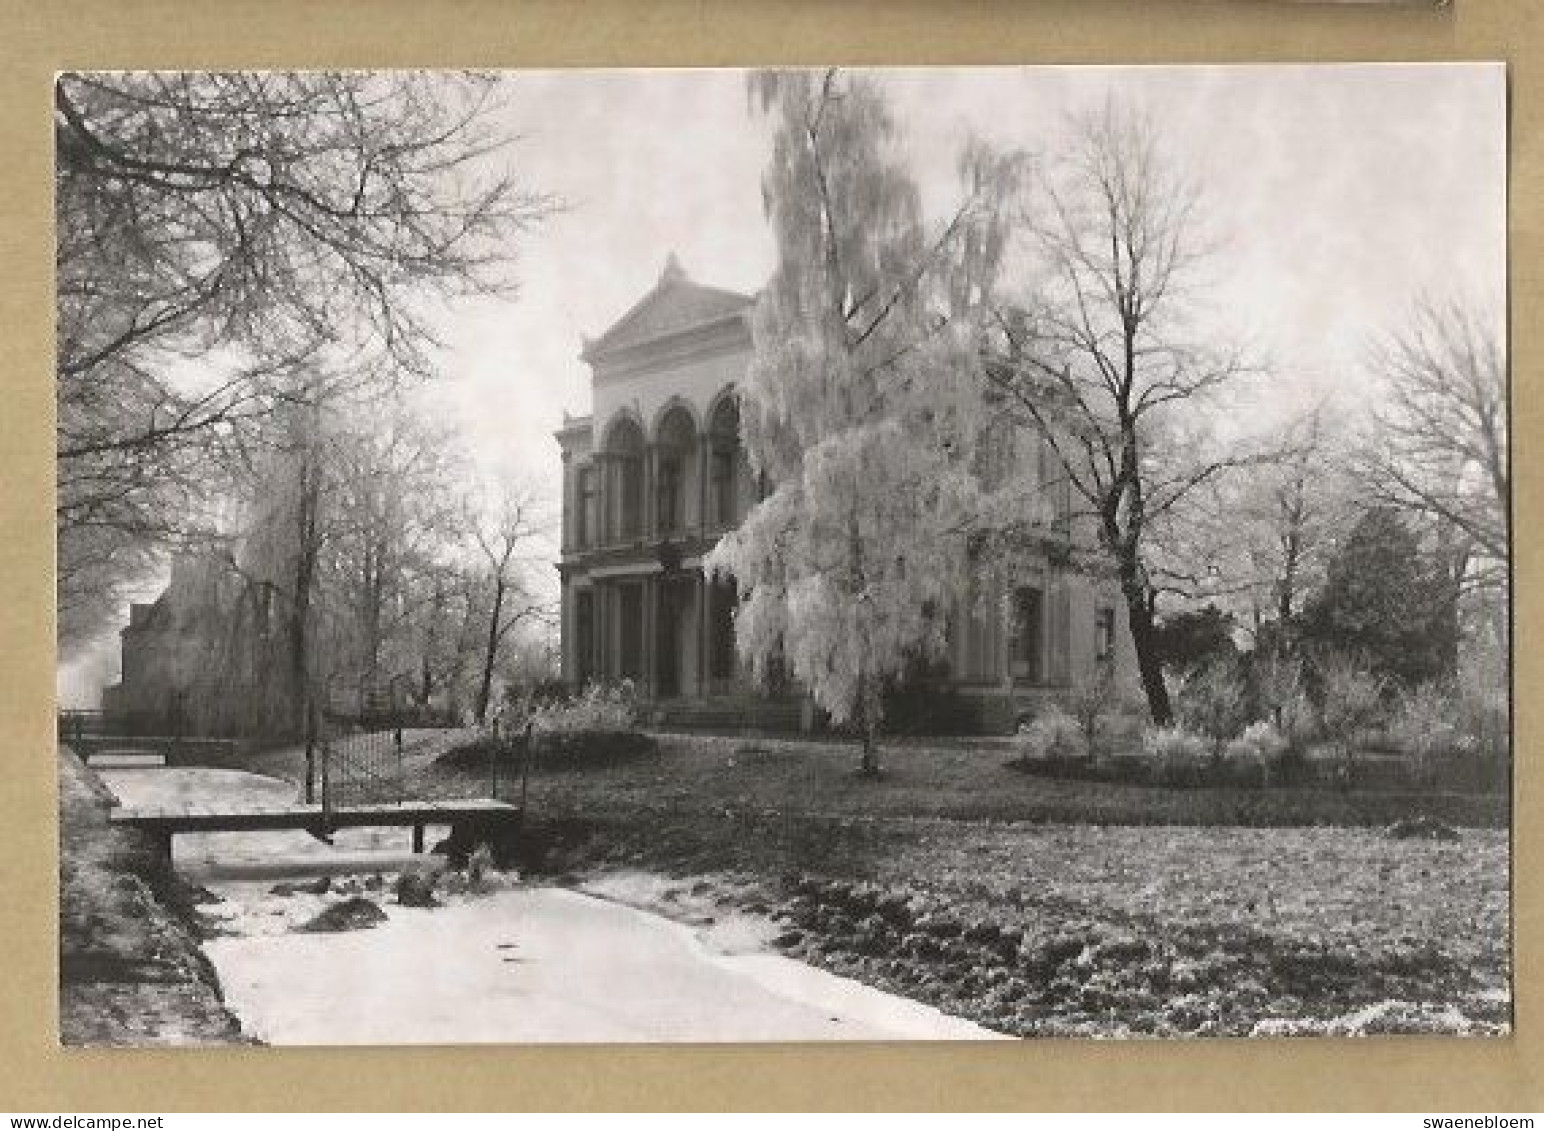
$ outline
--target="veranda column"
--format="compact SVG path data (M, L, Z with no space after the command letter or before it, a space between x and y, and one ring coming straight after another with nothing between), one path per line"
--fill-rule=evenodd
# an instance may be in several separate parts
M1071 684L1073 676L1071 661L1071 615L1070 586L1064 569L1058 568L1053 572L1048 586L1049 622L1049 674L1052 682L1061 685Z
M572 583L568 574L560 574L559 641L560 678L566 686L572 687L575 681L573 660L575 641L573 617Z
M596 677L599 682L606 683L611 681L612 668L610 662L609 631L611 619L609 605L610 587L602 582L597 580L594 585L594 609L593 650L592 654Z
M712 464L712 447L711 434L707 432L699 432L697 445L699 457L697 462L698 526L700 532L705 535L711 525L711 517L708 504L709 494L710 469Z
M612 493L610 484L611 461L607 452L596 452L594 458L596 489L596 530L592 532L593 546L604 546L611 542L611 521L610 514Z
M709 666L708 645L709 633L708 614L709 610L707 573L704 568L698 572L696 591L697 609L696 639L697 661L696 669L699 697L705 697L709 691Z
M563 554L570 553L574 546L574 504L576 496L573 466L570 453L565 446L561 453L562 469L562 491L560 549Z
M1002 688L1011 692L1013 685L1012 669L1015 645L1015 624L1017 611L1014 605L1012 588L999 580L994 586L996 596L997 612L993 618L996 662Z
M643 495L644 509L641 536L648 541L662 536L659 526L658 501L657 495L659 447L657 443L649 442L645 447L641 470L644 476Z
M642 637L640 661L642 665L643 684L651 701L658 698L656 627L657 623L656 603L658 598L658 586L655 576L646 576L642 583L641 633Z

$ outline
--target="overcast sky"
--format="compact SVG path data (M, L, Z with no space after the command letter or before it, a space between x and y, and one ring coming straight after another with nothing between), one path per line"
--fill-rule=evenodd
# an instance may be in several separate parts
M1212 266L1214 302L1233 327L1272 364L1271 398L1298 404L1361 389L1368 337L1397 323L1417 293L1475 292L1499 305L1504 292L1505 212L1504 72L1500 66L1441 64L1348 66L896 69L878 72L889 90L930 212L943 212L953 197L957 147L970 133L1049 157L1069 113L1100 106L1112 91L1143 106L1163 127L1174 158L1202 181L1209 227L1226 242ZM551 489L561 474L553 430L565 412L589 411L588 372L577 357L584 334L598 335L652 285L671 250L698 281L753 292L771 271L773 248L761 213L760 176L767 157L768 124L750 108L741 71L572 71L523 73L514 78L515 166L529 186L565 198L569 209L520 242L518 300L467 306L447 325L449 382L430 395L460 413L479 460L518 469Z
M1100 106L1112 92L1136 103L1164 128L1168 149L1202 181L1211 232L1226 241L1213 266L1212 299L1227 325L1273 365L1264 393L1269 410L1361 394L1368 338L1397 323L1418 293L1479 295L1501 314L1505 260L1504 70L1499 65L1436 65L909 69L881 70L930 212L940 214L953 200L957 148L971 134L1049 158L1070 114ZM741 70L520 72L513 77L510 126L521 138L509 157L526 187L563 198L568 208L512 247L522 288L516 299L467 303L444 321L446 379L425 394L426 411L459 417L475 460L489 471L511 470L556 499L562 469L553 433L566 412L589 412L588 372L578 357L584 335L597 336L652 285L672 250L697 281L752 292L771 272L773 248L761 211L760 176L768 154L769 125L751 110ZM97 682L116 667L115 639L61 675L60 692L70 702L93 702Z

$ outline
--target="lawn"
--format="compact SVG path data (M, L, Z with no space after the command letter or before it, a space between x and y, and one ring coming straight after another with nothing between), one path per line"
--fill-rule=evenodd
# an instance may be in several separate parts
M861 777L853 748L792 740L661 737L659 753L620 764L571 771L538 765L530 783L531 820L546 833L547 866L577 877L634 868L677 878L679 891L776 916L786 925L779 942L788 953L1015 1034L1100 1036L1503 1031L1509 1026L1508 853L1504 798L1284 790L1184 790L1039 778L1005 768L1008 752L991 744L902 743L887 748L883 777ZM1456 840L1392 839L1383 826L1425 812L1458 826ZM441 771L432 780L465 789L465 775Z
M530 796L533 811L588 813L659 811L847 816L875 819L902 817L1056 823L1287 826L1314 825L1382 825L1424 813L1456 825L1499 828L1507 821L1507 799L1502 795L1247 788L1177 789L1135 784L1054 779L1011 769L1012 745L1000 740L913 740L888 744L883 754L884 772L876 779L856 774L858 752L852 744L783 739L661 735L657 754L569 773L549 760L538 761Z

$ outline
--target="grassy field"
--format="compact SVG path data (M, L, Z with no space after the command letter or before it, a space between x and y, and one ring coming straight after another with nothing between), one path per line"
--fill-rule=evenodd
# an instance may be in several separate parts
M1507 822L1507 798L1497 795L1234 788L1176 789L1134 784L1052 779L1009 768L1011 746L989 740L895 742L884 748L882 775L876 779L856 774L858 753L853 745L784 739L748 739L666 735L653 756L572 772L538 761L531 792L533 811L624 813L665 810L696 813L799 814L866 818L935 818L1050 823L1288 826L1313 825L1384 825L1424 813L1456 825L1499 828Z
M891 746L879 780L858 776L853 748L805 742L666 736L657 754L622 764L576 770L537 767L530 784L531 818L548 833L548 867L582 876L635 868L677 878L681 907L707 898L779 917L786 952L1015 1034L1101 1036L1504 1031L1509 1024L1508 863L1504 799L1271 790L1178 790L1038 778L1005 768L1006 750L920 743ZM1424 811L1461 827L1456 840L1392 839L1382 826Z

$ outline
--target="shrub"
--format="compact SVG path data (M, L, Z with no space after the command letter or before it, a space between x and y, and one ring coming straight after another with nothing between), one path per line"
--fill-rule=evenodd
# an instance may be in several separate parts
M1283 704L1278 721L1278 728L1292 753L1300 753L1321 731L1319 716L1310 697L1305 690L1299 689Z
M1387 731L1396 750L1422 764L1453 756L1463 750L1463 736L1456 720L1457 711L1454 696L1438 684L1426 683L1411 689L1399 698Z
M1064 698L1066 710L1080 730L1084 749L1090 757L1098 754L1101 736L1107 717L1121 708L1112 664L1100 663L1092 674L1076 684Z
M1386 680L1346 657L1333 654L1320 664L1321 699L1320 720L1327 737L1340 745L1349 759L1355 743L1363 733L1378 723L1385 715L1384 697L1387 689Z
M1027 761L1065 760L1083 757L1088 753L1082 728L1077 721L1060 708L1053 704L1027 723L1021 725L1016 736L1021 758Z
M1151 760L1159 762L1170 761L1204 760L1210 753L1211 745L1205 737L1191 732L1181 726L1148 728L1143 737L1143 754Z
M1220 758L1225 743L1238 734L1248 721L1247 705L1244 685L1232 663L1218 662L1187 677L1179 690L1176 706L1179 720L1188 732L1211 739L1211 753Z
M657 748L654 740L638 730L638 711L631 682L625 680L615 685L591 684L579 695L565 702L549 703L535 708L531 717L533 744L541 764L554 768L611 762L646 754Z
M1483 636L1468 647L1460 659L1455 689L1456 724L1467 744L1479 758L1504 761L1510 754L1509 662L1504 641L1499 634Z
M1288 749L1288 742L1272 723L1265 721L1258 721L1247 727L1242 734L1228 743L1224 750L1224 757L1231 760L1258 759L1272 761L1282 756Z
M549 769L581 768L626 761L653 753L658 749L655 738L640 731L573 731L538 735L535 742L536 765Z
M1273 721L1276 729L1292 750L1300 750L1312 738L1317 722L1313 705L1306 692L1302 662L1299 658L1273 654L1255 659L1253 671L1259 711Z
M624 681L616 685L591 684L579 695L569 700L545 704L536 708L532 716L532 732L540 736L576 734L615 733L633 731L637 726L637 710L631 682Z
M1227 743L1223 752L1223 761L1230 779L1241 783L1265 785L1270 783L1273 769L1288 752L1289 748L1286 738L1270 722L1259 721L1246 728L1241 735Z
M1163 728L1149 728L1143 735L1143 753L1149 759L1150 771L1155 780L1163 784L1180 785L1200 784L1206 777L1213 760L1214 744L1208 737L1192 733L1181 726Z

